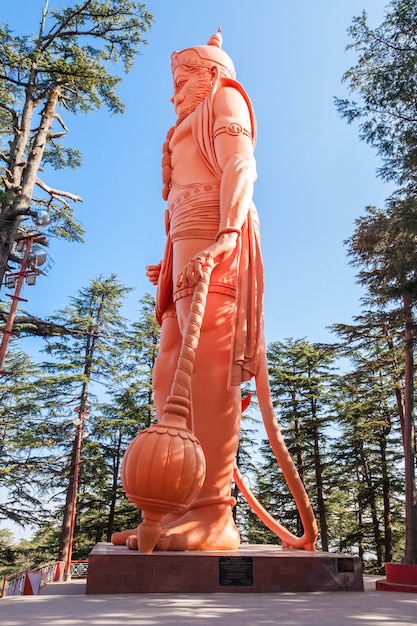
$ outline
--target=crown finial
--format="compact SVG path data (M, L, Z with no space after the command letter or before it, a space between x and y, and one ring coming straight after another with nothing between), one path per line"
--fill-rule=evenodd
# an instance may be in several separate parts
M217 33L214 34L210 39L207 44L207 45L211 45L221 49L222 43L221 27L219 25Z

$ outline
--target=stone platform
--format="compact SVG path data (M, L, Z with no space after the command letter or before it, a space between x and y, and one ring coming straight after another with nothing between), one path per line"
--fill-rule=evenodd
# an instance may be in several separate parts
M391 591L417 594L417 565L414 565L402 563L385 563L386 579L376 581L376 589L380 591Z
M86 594L212 593L316 592L321 591L364 591L361 558L322 552L310 552L271 545L242 545L237 551L183 552L155 552L149 555L130 550L124 546L115 546L110 543L98 543L90 554Z

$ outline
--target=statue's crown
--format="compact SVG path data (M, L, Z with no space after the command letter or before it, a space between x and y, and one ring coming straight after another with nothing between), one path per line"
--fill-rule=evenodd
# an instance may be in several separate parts
M185 65L193 67L211 67L215 65L219 66L224 75L234 79L236 75L233 63L231 59L221 48L222 42L221 29L219 28L218 32L212 36L206 45L197 46L174 52L171 57L171 61L172 73L180 65Z

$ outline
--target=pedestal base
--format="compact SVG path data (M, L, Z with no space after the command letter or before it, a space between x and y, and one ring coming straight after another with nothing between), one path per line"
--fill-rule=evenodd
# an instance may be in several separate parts
M417 565L413 565L400 563L385 563L386 579L376 581L376 589L380 591L392 591L410 593L417 593Z
M107 543L100 543L90 552L86 594L149 593L231 593L302 592L331 591L363 591L362 565L359 557L320 552L310 552L268 545L243 545L237 551L185 552L155 552L148 555L129 550L124 546L117 546Z

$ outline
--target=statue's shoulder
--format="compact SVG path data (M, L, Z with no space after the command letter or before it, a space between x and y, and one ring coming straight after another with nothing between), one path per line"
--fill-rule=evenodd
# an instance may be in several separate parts
M218 80L212 95L212 106L217 108L215 102L218 104L223 101L225 108L231 110L235 107L243 112L243 107L249 114L251 124L253 141L256 141L256 119L252 103L248 94L242 85L234 79L221 77Z
M214 90L214 95L217 96L226 92L232 92L234 91L240 94L249 105L250 103L252 109L252 105L249 96L243 86L237 81L230 78L222 77L217 80L216 86Z

